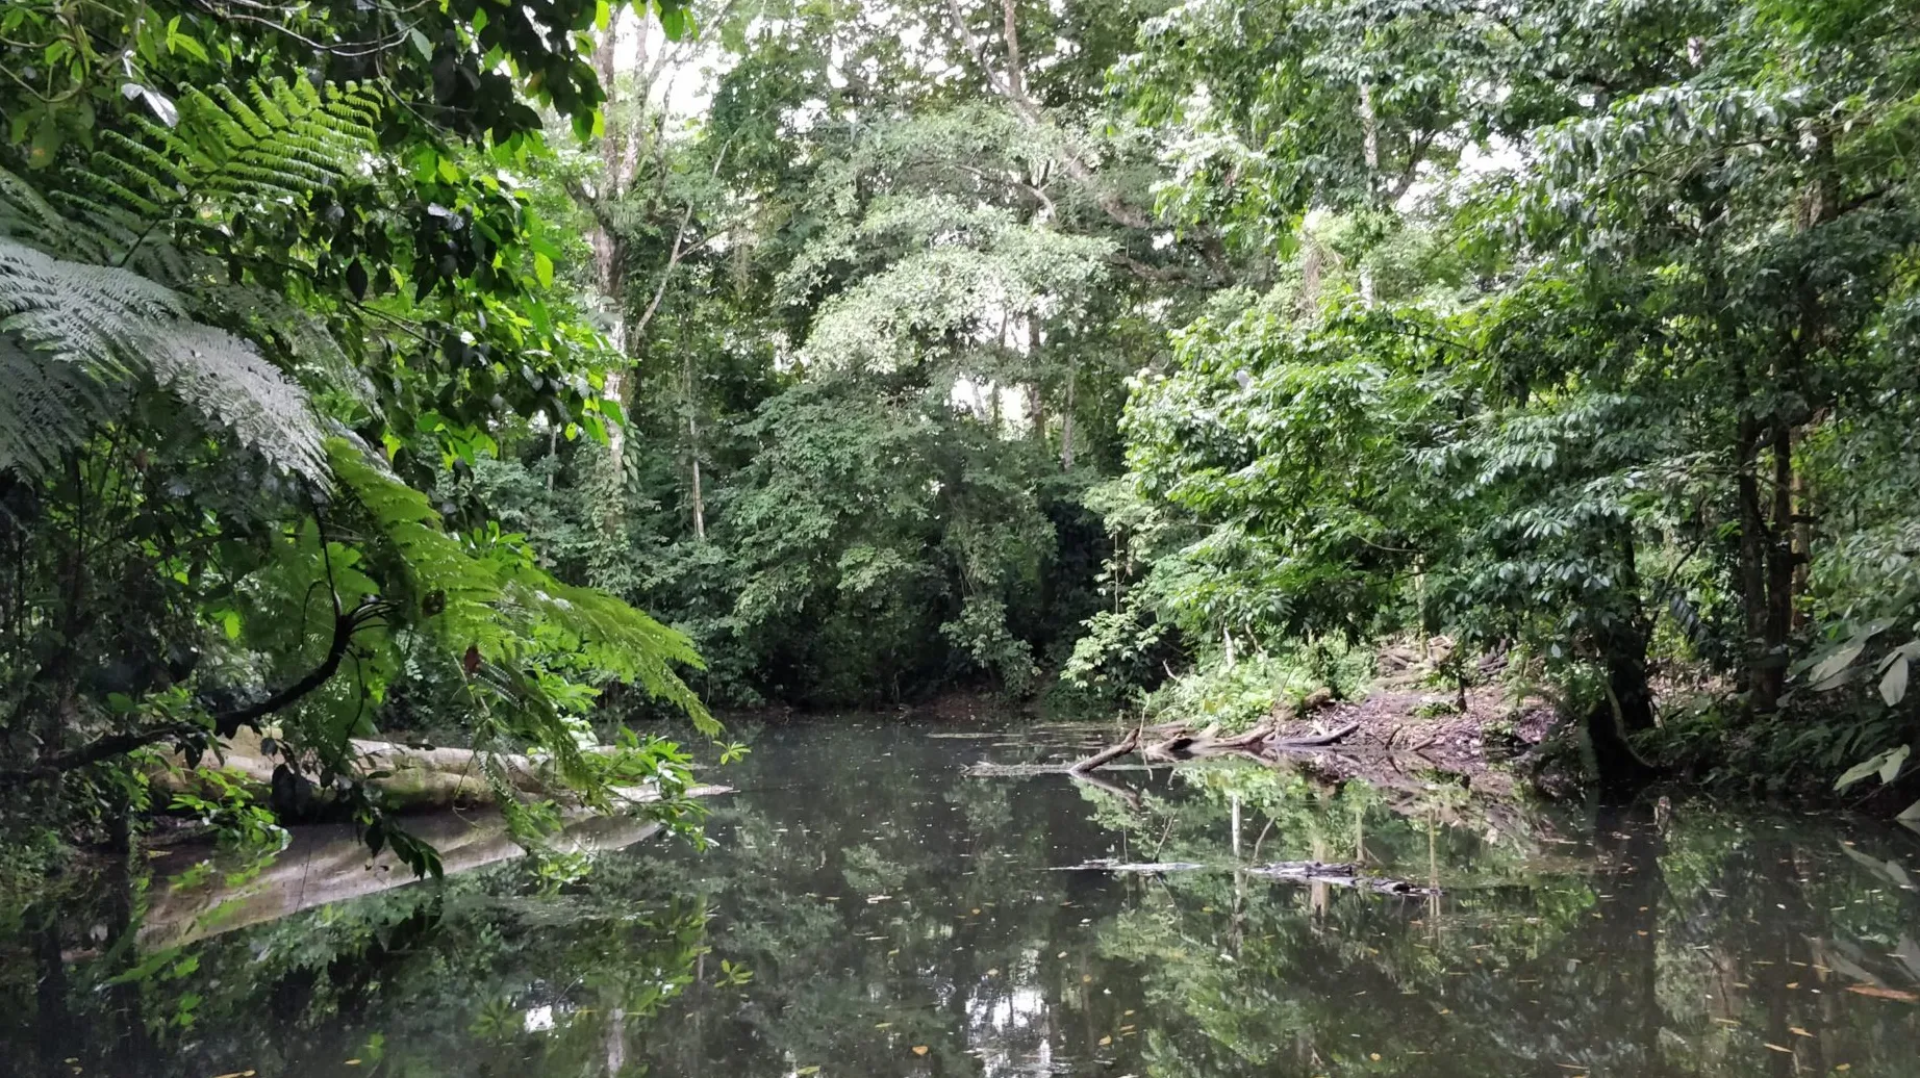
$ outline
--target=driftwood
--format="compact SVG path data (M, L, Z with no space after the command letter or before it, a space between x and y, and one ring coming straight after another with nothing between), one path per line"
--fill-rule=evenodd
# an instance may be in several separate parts
M1439 893L1438 889L1414 884L1401 880L1368 875L1357 865L1342 863L1324 863L1316 861L1283 862L1254 866L1211 865L1189 862L1126 863L1111 859L1096 859L1076 865L1055 867L1050 871L1091 871L1132 874L1162 874L1182 871L1231 870L1275 880L1318 883L1365 890L1391 895L1430 895Z
M1270 747L1283 750L1288 749L1323 747L1339 743L1360 729L1360 723L1354 722L1322 735L1281 739L1273 743Z
M1440 893L1437 888L1412 884L1405 881L1367 875L1358 866L1350 864L1307 861L1303 862L1283 862L1249 868L1248 873L1276 880L1311 882L1363 889L1383 894L1408 895L1428 895Z
M1190 862L1166 862L1132 863L1121 862L1114 859L1095 859L1078 865L1054 866L1049 871L1061 872L1094 871L1129 874L1156 874L1178 871L1193 871L1208 868L1205 864Z
M1138 747L1141 737L1141 728L1135 727L1122 742L1085 758L1068 768L1069 775L1085 775L1114 760L1133 752Z
M1235 755L1258 759L1271 755L1296 750L1325 747L1339 743L1359 730L1361 725L1355 721L1325 734L1286 738L1278 737L1276 726L1262 725L1236 735L1218 737L1209 730L1196 733L1183 726L1156 728L1157 732L1168 734L1165 738L1142 749L1142 755L1149 760L1171 760ZM1135 749L1140 730L1136 729L1126 741L1075 765L1073 771L1081 773Z

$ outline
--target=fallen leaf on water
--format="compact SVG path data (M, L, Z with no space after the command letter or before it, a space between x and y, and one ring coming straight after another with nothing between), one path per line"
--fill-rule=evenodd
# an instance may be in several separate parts
M821 1067L817 1065L813 1065L799 1069L795 1071L796 1078L802 1078L819 1073Z
M1767 1042L1762 1042L1767 1049L1782 1053L1791 1054L1793 1050L1789 1048Z
M1135 1010L1131 1009L1128 1009L1123 1012L1123 1016L1131 1016L1135 1014Z
M1920 995L1910 992L1894 989L1885 988L1877 985L1857 984L1848 986L1847 991L1858 994L1875 998L1906 1002L1920 1002Z
M1843 1072L1850 1071L1851 1067L1850 1064L1843 1063L1835 1066L1834 1070L1838 1072Z
M1093 979L1089 973L1088 975L1083 975L1082 980L1083 983L1090 983Z
M1112 1044L1112 1036L1104 1036L1097 1042L1099 1046L1108 1046Z
M1369 1054L1369 1059L1376 1062L1381 1060L1381 1056L1378 1052Z
M1058 953L1057 958L1063 959L1068 956L1068 951L1063 951Z
M916 1056L924 1056L930 1051L929 1046L921 1045L919 1046L913 1046L911 1050Z
M891 1027L894 1023L890 1022L882 1022L878 1023L873 1027L877 1030L886 1029Z
M990 968L985 975L988 977L994 977L998 975L1000 971L996 968Z
M1815 1035L1804 1029L1796 1026L1790 1028L1790 1033L1803 1037L1812 1037Z
M972 908L970 912L971 915L978 915L982 912L980 908Z
M1799 988L1799 982L1790 982L1785 985L1786 988L1791 989L1795 989Z

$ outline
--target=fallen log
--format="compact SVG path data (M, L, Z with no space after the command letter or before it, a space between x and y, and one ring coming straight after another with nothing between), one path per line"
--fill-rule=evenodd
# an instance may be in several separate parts
M1366 875L1355 864L1307 862L1285 862L1253 867L1245 870L1250 874L1278 880L1319 883L1369 890L1376 893L1394 895L1429 895L1441 893L1437 888L1420 886L1401 880Z
M1092 771L1107 763L1133 752L1138 747L1141 736L1141 727L1135 727L1122 742L1083 759L1070 767L1068 773L1074 775L1083 775Z
M417 748L390 742L354 739L350 743L365 784L381 791L389 807L403 812L459 806L497 804L501 792L488 773L490 766L508 790L535 797L554 796L564 791L550 761L509 753L483 753L461 748ZM266 752L261 735L247 729L217 744L209 762L248 785L258 797L269 796L281 759ZM149 777L154 786L170 793L202 793L203 782L176 752L167 757L168 764ZM645 803L658 795L642 787L615 787L611 792L614 802Z
M1052 867L1050 871L1079 871L1136 874L1159 874L1188 871L1234 871L1281 881L1321 883L1391 895L1428 895L1440 893L1437 888L1425 887L1401 880L1367 875L1359 866L1345 863L1324 863L1315 861L1283 862L1247 867L1189 862L1165 862L1131 863L1110 859L1094 859L1076 865Z
M1143 874L1158 874L1176 871L1193 871L1208 868L1205 864L1189 862L1166 862L1132 863L1121 862L1114 859L1095 859L1076 865L1050 867L1049 871L1062 872L1094 871L1114 873Z
M1361 723L1353 722L1322 735L1277 739L1266 747L1277 750L1320 747L1336 744L1360 730Z
M1141 752L1147 759L1169 760L1176 759L1194 744L1196 738L1186 733L1180 733L1148 746Z

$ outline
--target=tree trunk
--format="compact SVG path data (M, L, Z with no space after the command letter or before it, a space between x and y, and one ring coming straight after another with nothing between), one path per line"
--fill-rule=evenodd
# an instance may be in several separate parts
M1062 433L1061 456L1063 471L1073 471L1075 460L1074 433L1074 410L1076 387L1076 372L1069 368L1065 406L1062 413Z
M1770 538L1759 489L1759 432L1754 421L1744 420L1737 450L1737 486L1740 516L1739 568L1747 647L1745 683L1750 711L1763 714L1776 709L1783 683L1784 668L1777 665L1768 645L1768 550Z
M1794 478L1791 429L1784 416L1775 416L1773 434L1774 479L1768 565L1768 596L1766 624L1766 643L1769 654L1776 659L1769 668L1774 673L1776 688L1784 688L1785 662L1792 626L1796 564L1792 510Z
M691 358L687 357L683 363L689 446L688 450L690 465L692 526L697 540L704 542L706 538L706 527L700 458L701 454L700 435L696 417L695 383L691 367Z

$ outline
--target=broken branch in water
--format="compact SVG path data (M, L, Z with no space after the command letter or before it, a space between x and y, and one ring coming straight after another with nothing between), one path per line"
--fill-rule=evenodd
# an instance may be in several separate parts
M1355 864L1302 861L1243 867L1233 870L1277 880L1320 883L1370 890L1381 894L1404 895L1430 895L1440 893L1437 888L1415 885L1405 881L1367 875ZM1158 874L1181 871L1223 870L1230 867L1189 862L1124 863L1111 859L1095 859L1078 865L1054 867L1051 871L1096 871L1113 873Z
M1105 764L1133 752L1138 745L1141 737L1141 728L1136 726L1122 742L1082 760L1069 768L1069 774L1083 776Z

